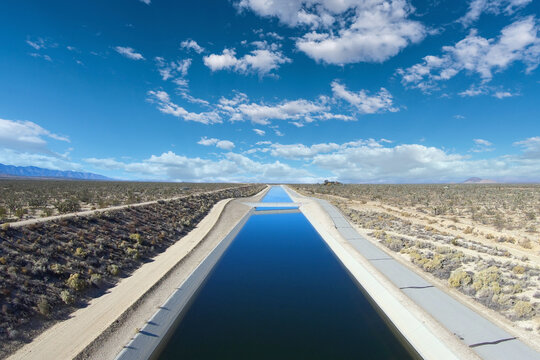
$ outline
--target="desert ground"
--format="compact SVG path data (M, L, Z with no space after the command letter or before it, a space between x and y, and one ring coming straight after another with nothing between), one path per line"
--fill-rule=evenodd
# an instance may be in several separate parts
M291 187L305 195L327 199L339 208L365 237L388 248L394 256L409 264L472 307L531 343L540 344L540 238L537 229L540 224L540 185L354 185L331 184L327 185L300 185Z
M32 219L39 219L57 215L136 204L191 195L199 193L228 188L236 186L235 184L219 183L173 183L141 182L95 181L77 181L26 179L0 179L0 223L13 222Z
M74 311L87 306L92 299L100 297L122 280L130 277L141 266L152 261L158 254L162 253L190 233L219 200L250 196L260 192L266 186L237 184L225 186L210 184L199 185L197 193L149 203L87 213L83 216L76 215L59 218L45 219L36 223L4 223L0 229L0 339L2 343L0 357L4 357L32 340L45 329L62 320L68 319ZM37 192L40 187L34 186Z

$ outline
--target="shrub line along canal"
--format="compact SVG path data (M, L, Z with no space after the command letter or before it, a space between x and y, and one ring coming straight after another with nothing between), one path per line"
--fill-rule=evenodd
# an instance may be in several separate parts
M392 359L421 358L451 359L458 357L418 319L365 268L360 265L327 233L304 215L282 187L273 186L260 203L250 204L252 209L207 257L154 315L117 357L119 359L254 359L299 359L347 359L351 358ZM361 287L368 284L367 291ZM379 296L370 298L375 292Z

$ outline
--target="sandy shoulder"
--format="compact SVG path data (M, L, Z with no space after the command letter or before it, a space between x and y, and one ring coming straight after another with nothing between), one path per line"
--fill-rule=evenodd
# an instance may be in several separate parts
M250 209L241 203L251 198L234 200L228 199L218 202L204 219L189 233L166 250L138 269L130 276L122 280L102 296L91 300L87 306L74 312L69 319L56 324L41 334L31 342L18 350L8 359L38 359L42 360L71 359L77 357L102 359L113 358L153 313L204 258ZM258 199L264 191L254 197Z

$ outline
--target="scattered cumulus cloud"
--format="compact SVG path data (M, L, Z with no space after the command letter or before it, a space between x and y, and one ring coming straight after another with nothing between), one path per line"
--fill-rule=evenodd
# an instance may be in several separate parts
M37 51L42 50L49 48L55 48L59 45L55 42L39 37L38 38L32 39L28 38L26 41L27 44L35 50Z
M287 164L277 161L264 163L252 160L244 155L231 152L224 154L222 158L216 160L186 157L170 151L157 156L153 154L150 158L137 162L123 162L110 158L101 159L95 158L85 159L85 162L101 168L112 170L118 170L133 174L140 178L153 179L165 179L173 181L200 181L204 182L227 181L258 182L270 181L303 182L314 182L318 180L307 170L294 168Z
M472 0L469 4L469 8L466 14L458 20L463 26L468 27L478 20L483 13L488 13L497 15L504 12L507 15L512 15L518 10L528 5L533 0Z
M192 50L199 54L205 51L205 49L198 44L195 40L189 39L185 39L187 40L182 41L180 46L182 50L183 49L188 50Z
M0 163L18 166L38 166L60 170L69 170L80 169L80 166L68 160L69 150L64 154L59 154L53 151L49 147L49 140L52 140L67 143L71 142L68 137L59 135L52 132L31 121L24 121L0 119Z
M522 148L523 152L522 156L523 158L540 160L540 136L535 136L524 140L515 142L514 145Z
M52 62L52 58L48 55L46 54L34 53L30 53L29 55L35 58L41 58L49 62Z
M46 149L47 142L47 138L59 141L69 142L69 138L55 134L30 121L23 121L0 119L0 147L16 150L51 152Z
M236 145L232 142L227 140L220 140L216 138L212 138L202 137L197 143L201 145L208 146L215 146L218 148L225 150L232 150L235 146Z
M145 60L145 59L141 53L136 52L133 48L129 47L116 46L114 49L116 52L125 57L134 60Z
M473 152L477 152L476 153L493 151L494 150L493 145L490 141L483 139L473 139L475 146L469 151Z
M253 129L253 130L256 134L260 136L263 136L267 133L263 130L259 129Z
M255 103L251 102L245 94L237 93L233 99L221 98L218 106L222 112L227 113L231 121L250 121L255 124L266 125L270 124L270 120L288 120L299 124L319 120L329 120L333 119L340 120L354 120L352 116L332 113L330 108L327 103L328 99L323 97L316 101L312 101L304 99L290 100L284 100L276 104Z
M429 55L423 58L423 62L412 66L406 69L399 69L398 73L402 78L403 85L418 88L425 92L438 88L438 83L452 78L462 71L479 75L483 83L490 82L494 72L499 72L504 70L514 63L521 62L526 66L526 72L529 73L537 67L540 61L540 40L537 35L539 28L537 20L533 15L516 21L502 29L501 33L497 39L487 39L479 36L477 30L472 30L466 38L451 46L442 47L443 54L439 56Z
M343 0L339 1L331 0L277 0L273 1L259 0L242 0L236 3L239 10L250 10L262 17L271 17L276 18L285 25L299 29L305 33L296 40L296 48L315 60L326 63L339 65L362 62L382 62L395 55L411 43L416 43L422 40L426 33L426 29L420 22L409 19L409 15L414 12L412 6L405 0Z
M140 0L138 1L145 3L143 4L150 5L151 4L151 0Z
M283 64L290 63L292 60L283 55L281 51L268 48L258 48L241 57L237 57L235 49L224 49L221 54L212 54L203 57L204 64L213 71L228 70L244 74L257 74L261 77L269 74L274 70L278 69Z
M187 121L192 121L207 124L221 123L222 121L218 113L214 111L197 113L191 112L176 104L172 101L168 93L162 90L152 91L147 92L148 97L148 101L157 105L158 110L165 114L169 114Z
M179 77L185 77L187 74L192 62L192 59L185 59L176 61L172 61L168 62L162 57L156 57L155 59L158 70L163 80L165 81L172 78Z
M365 90L361 90L358 92L352 92L347 90L344 85L343 85L337 81L333 81L331 85L334 97L345 101L357 109L358 112L362 114L370 114L388 111L393 112L399 111L399 109L393 106L393 98L389 91L382 87L377 94L370 96Z

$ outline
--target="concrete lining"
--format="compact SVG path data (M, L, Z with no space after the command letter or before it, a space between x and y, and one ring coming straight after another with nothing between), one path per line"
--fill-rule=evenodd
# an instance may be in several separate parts
M540 354L493 323L455 299L400 263L359 234L349 223L339 210L324 200L314 198L325 212L331 217L335 227L342 237L348 242L375 268L414 302L471 348L478 355L483 359L494 360L518 359L523 360L540 360ZM290 189L286 190L295 194L296 199L300 196ZM425 342L428 337L416 341ZM410 334L402 333L408 339ZM392 321L392 316L387 314ZM412 346L418 345L413 342Z
M117 356L115 360L142 360L151 359L157 357L162 346L164 346L168 337L181 319L183 314L211 271L252 214L254 213L254 209L251 209L232 230L212 251L156 312L146 324L124 348Z

